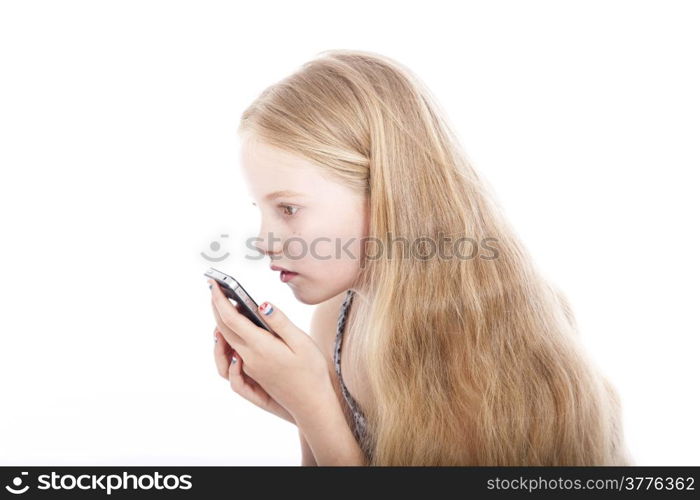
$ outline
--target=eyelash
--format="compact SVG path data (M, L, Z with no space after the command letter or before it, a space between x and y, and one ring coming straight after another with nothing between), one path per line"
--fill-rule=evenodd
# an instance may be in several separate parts
M293 217L299 209L299 207L297 207L290 205L280 203L278 206L284 209L285 208L291 208L296 210L293 214L284 213L285 218L286 217ZM252 202L252 205L257 207L257 203Z
M283 204L279 204L278 206L284 209L289 208L293 209L296 211L294 213L290 214L285 212L284 215L286 217L293 217L299 209L298 207L295 207L291 205Z

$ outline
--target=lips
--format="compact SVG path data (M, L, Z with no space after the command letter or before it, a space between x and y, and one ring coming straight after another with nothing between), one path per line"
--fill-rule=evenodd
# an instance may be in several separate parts
M280 280L285 283L289 281L299 274L298 273L288 270L279 266L270 266L270 269L274 271L280 271Z
M287 272L294 273L294 272L288 269L281 267L282 266L271 265L270 268L271 270L276 271L283 271Z

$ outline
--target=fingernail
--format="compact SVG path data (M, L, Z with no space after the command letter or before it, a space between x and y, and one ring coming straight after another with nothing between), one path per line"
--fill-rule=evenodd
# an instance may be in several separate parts
M264 315L268 315L268 316L273 312L273 308L271 304L270 303L266 301L259 305L259 311L261 311Z
M232 357L231 362L232 363L236 363L237 361L236 357Z
M210 284L208 285L210 290L212 289L212 284Z

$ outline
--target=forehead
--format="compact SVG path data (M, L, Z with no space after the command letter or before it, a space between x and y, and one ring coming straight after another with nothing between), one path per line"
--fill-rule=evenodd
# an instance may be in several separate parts
M273 192L280 191L295 191L307 196L317 196L323 193L328 193L329 189L333 190L333 183L322 175L318 167L306 159L300 156L265 143L251 135L243 139L240 146L240 163L243 175L253 196L260 199Z

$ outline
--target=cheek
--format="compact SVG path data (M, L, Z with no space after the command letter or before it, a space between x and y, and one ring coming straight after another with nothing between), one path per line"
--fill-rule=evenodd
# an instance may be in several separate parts
M359 236L343 234L326 235L319 235L306 241L306 255L305 260L308 264L316 269L322 269L326 272L338 271L342 268L348 269L359 265L361 254L362 242Z
M285 240L283 251L287 260L294 261L306 260L308 251L309 242L299 236L295 235Z
M311 226L307 224L304 228L298 227L287 239L285 243L285 254L288 259L297 262L300 270L304 269L331 278L330 273L341 273L345 274L360 266L362 246L363 228L360 221L352 214L344 218L332 217L316 218Z
M309 258L321 265L337 260L334 239L333 237L324 236L320 236L312 241L309 250Z

